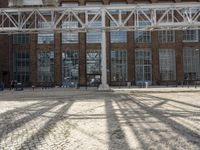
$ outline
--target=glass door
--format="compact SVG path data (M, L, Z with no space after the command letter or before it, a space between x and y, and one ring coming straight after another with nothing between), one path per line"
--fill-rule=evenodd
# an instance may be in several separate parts
M152 62L151 54L151 50L149 49L136 49L135 53L135 57L136 73L136 83L137 85L141 84L145 84L143 83L148 82L150 84L152 84L152 66L151 62Z
M66 51L62 53L62 77L63 87L70 88L76 87L79 81L79 54L77 50L69 50L71 51Z

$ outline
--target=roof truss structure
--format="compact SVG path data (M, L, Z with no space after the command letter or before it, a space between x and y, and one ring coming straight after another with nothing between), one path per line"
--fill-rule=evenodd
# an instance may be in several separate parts
M167 4L150 4L146 5L142 4L121 6L80 6L71 8L55 7L31 8L0 8L0 34L15 33L21 32L25 33L40 32L40 31L47 32L61 32L65 31L70 32L85 32L90 31L101 32L102 30L109 31L134 31L139 30L143 31L162 30L184 30L189 28L192 29L200 29L200 3L169 3ZM63 27L62 24L63 20L65 22L70 22L74 21L78 22L79 26L73 26ZM95 26L92 24L96 21L106 22L100 26ZM47 24L43 27L38 25L38 22L44 22ZM113 22L111 27L109 22Z

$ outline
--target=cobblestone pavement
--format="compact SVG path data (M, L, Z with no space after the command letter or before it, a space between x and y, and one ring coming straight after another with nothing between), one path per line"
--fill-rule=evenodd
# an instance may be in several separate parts
M36 89L35 91L27 90L22 92L10 91L0 92L0 150L33 150L37 149L42 150L127 150L131 149L136 150L144 149L167 150L175 149L196 150L200 150L200 92L180 93L140 93L106 92L101 92L93 90L86 91L82 90L62 89L52 89L42 90Z

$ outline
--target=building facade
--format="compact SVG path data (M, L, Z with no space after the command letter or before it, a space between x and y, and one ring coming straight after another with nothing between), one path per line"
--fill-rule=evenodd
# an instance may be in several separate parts
M60 86L73 87L77 84L82 85L95 86L101 81L101 33L97 32L75 33L76 32L48 33L42 32L35 34L26 34L0 35L1 42L0 59L0 77L3 82L8 84L10 80L14 79L27 85L40 85L44 83L49 83ZM126 85L127 81L135 85L145 82L155 85L166 84L172 84L178 81L189 80L195 80L200 79L200 35L199 30L188 30L180 31L173 31L169 30L159 31L112 31L106 33L107 39L107 72L108 84L113 85ZM88 0L60 0L60 7L90 6L99 5L123 5L141 3L165 3L189 2L185 0L173 0L169 1L161 0L100 0L96 1ZM79 25L77 21L65 22L64 19L61 26L66 28ZM93 26L101 26L101 20L93 22ZM44 22L38 20L38 26L46 26ZM143 20L138 24L148 24L147 20ZM6 7L8 4L1 2L1 7ZM107 24L113 25L112 21L106 21ZM82 18L84 21L84 14ZM198 2L194 0L193 2Z

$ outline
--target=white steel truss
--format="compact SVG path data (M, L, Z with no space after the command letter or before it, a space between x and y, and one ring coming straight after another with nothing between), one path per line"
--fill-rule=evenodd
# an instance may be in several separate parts
M0 34L5 33L9 33L24 32L28 33L44 31L43 32L55 31L58 32L68 31L66 32L81 32L94 31L101 32L102 30L109 31L130 31L143 30L147 31L156 30L184 30L189 28L200 29L200 3L169 3L167 4L143 4L120 6L81 6L72 8L54 7L27 8L0 8ZM79 24L79 26L73 27L62 28L62 21L68 22L73 21L77 21ZM105 25L98 27L92 25L95 21L100 20L102 21L102 17L106 19ZM46 22L47 26L43 27L38 26L38 21ZM110 26L109 21L113 21L114 25ZM145 21L147 24L141 24L140 21Z

